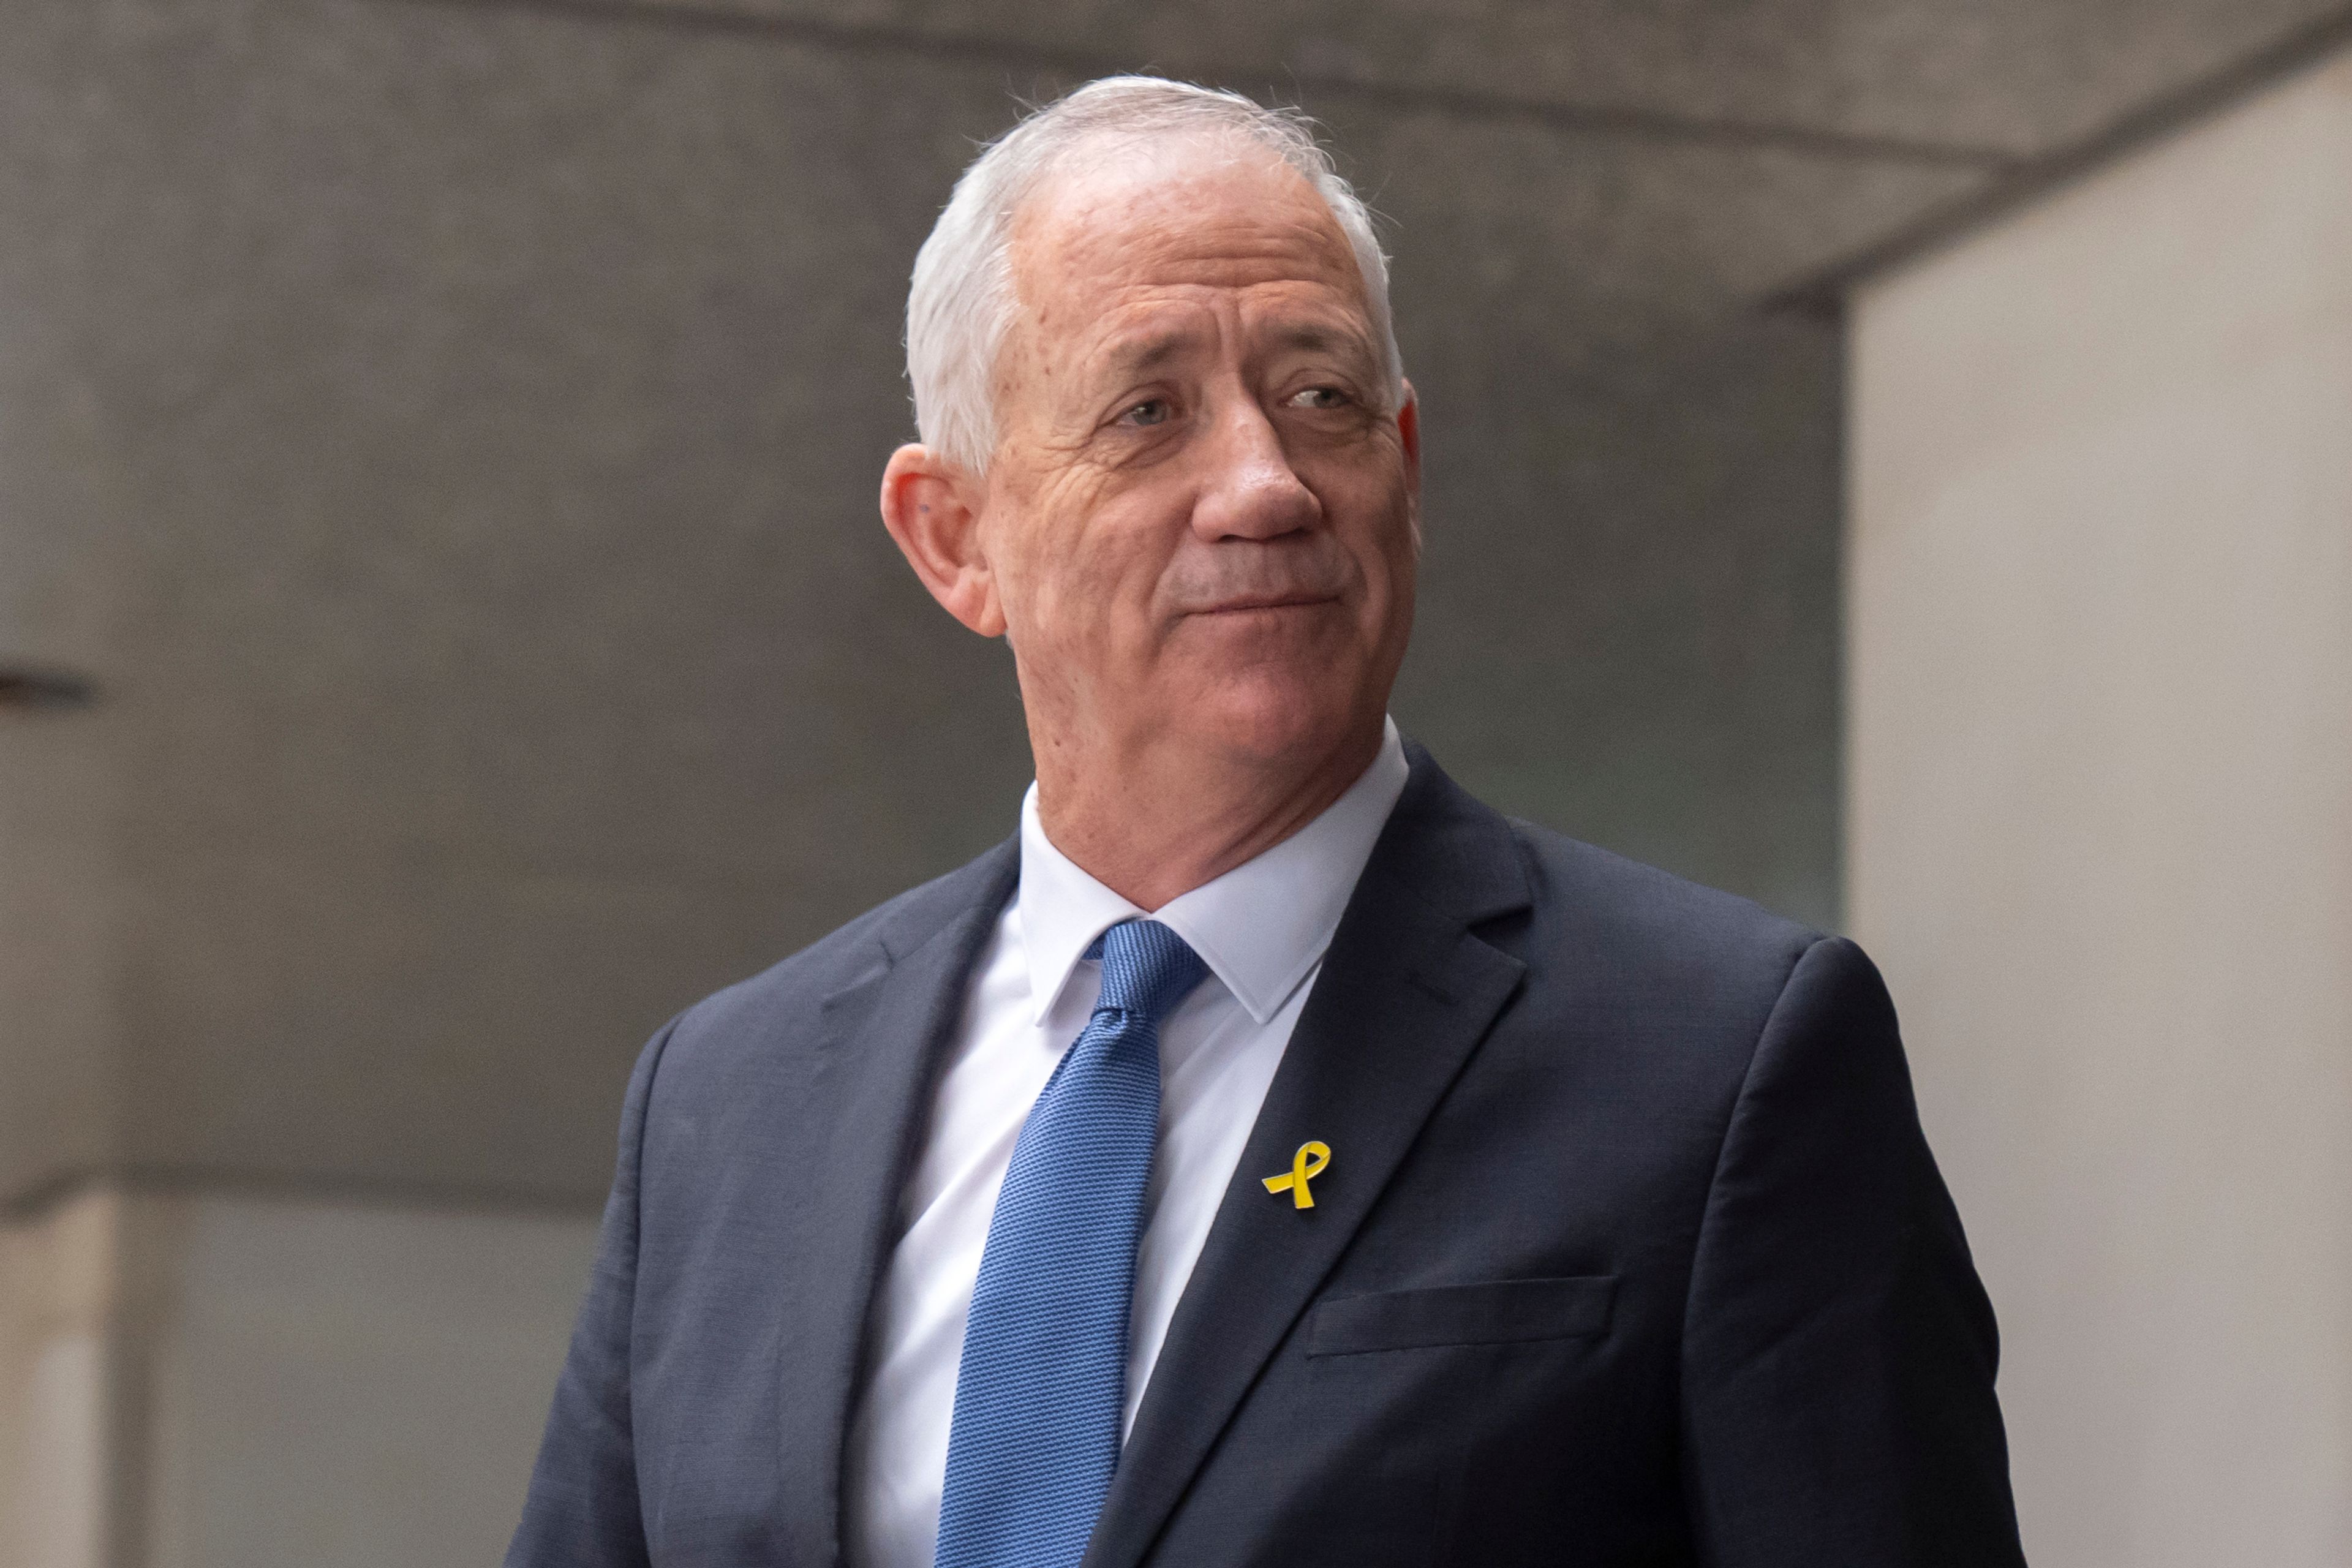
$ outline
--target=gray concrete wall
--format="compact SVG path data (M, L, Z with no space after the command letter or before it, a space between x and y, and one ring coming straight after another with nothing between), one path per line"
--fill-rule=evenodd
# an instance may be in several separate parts
M1925 1116L2003 1321L2002 1390L2027 1553L2052 1568L2330 1568L2352 1560L2352 53L1872 285L1855 301L1851 570L1850 918L1899 998Z
M79 713L0 712L0 1568L254 1568L486 1560L511 1516L572 1300L628 1061L662 1017L1009 832L1029 767L1008 661L930 605L873 516L880 464L908 428L898 330L906 271L957 170L1028 93L1150 55L1113 9L1088 9L1096 63L1070 56L1069 19L1013 11L982 48L896 21L366 0L62 0L26 9L0 56L0 653L86 670L100 700ZM1979 176L1984 160L1532 111L1422 82L1334 88L1313 98L1393 229L1403 347L1427 406L1429 552L1422 623L1399 716L1496 803L1815 916L1834 910L1836 333L1827 322L1761 318L1756 297Z
M973 140L1067 71L1015 12L993 53L838 28L715 26L683 12L314 0L122 0L28 7L1 63L0 648L87 668L102 694L89 712L0 723L0 970L1 1193L94 1170L588 1200L604 1184L616 1092L636 1044L670 1012L1008 832L1028 765L1007 660L934 611L873 519L875 476L906 426L897 327L908 263ZM1846 144L1551 118L1406 84L1313 98L1393 228L1404 347L1428 406L1430 550L1420 639L1397 702L1402 721L1496 804L1818 919L1834 915L1836 342L1830 325L1755 313L1772 285L1976 178L1979 164Z

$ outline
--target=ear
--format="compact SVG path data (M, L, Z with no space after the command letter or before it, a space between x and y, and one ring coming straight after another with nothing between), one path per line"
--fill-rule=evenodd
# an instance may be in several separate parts
M1405 460L1407 486L1410 493L1417 499L1421 486L1421 446L1418 424L1417 395L1409 379L1402 381L1402 398L1397 416L1398 426Z
M885 526L927 589L961 624L986 637L1003 635L1005 620L993 574L980 544L979 521L985 497L980 481L926 446L910 444L898 447L888 461L880 489L880 509Z

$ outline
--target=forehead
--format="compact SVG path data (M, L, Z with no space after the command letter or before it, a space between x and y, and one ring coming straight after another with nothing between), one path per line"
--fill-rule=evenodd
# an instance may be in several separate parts
M1329 208L1303 175L1267 151L1243 143L1194 142L1165 149L1132 148L1074 172L1051 175L1017 217L1011 237L1014 284L1029 326L1048 337L1076 332L1141 296L1231 290L1269 291L1368 313L1364 286L1352 249Z

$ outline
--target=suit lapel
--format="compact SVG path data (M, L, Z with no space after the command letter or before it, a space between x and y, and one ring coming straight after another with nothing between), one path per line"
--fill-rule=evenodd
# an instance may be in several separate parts
M915 1154L946 1042L953 1029L972 965L1018 878L1018 844L1013 839L943 881L936 895L878 933L875 968L823 1004L824 1035L811 1060L805 1121L817 1152L802 1221L801 1274L787 1289L779 1426L791 1562L838 1563L844 1440L866 1344L869 1309L888 1253L899 1195Z
M1471 933L1472 925L1528 904L1525 875L1507 824L1461 791L1415 746L1412 776L1352 897L1174 1316L1082 1568L1129 1568L1140 1562L1263 1367L1303 1312L1407 1152L1414 1138L1518 984L1524 966ZM1328 1173L1314 1181L1315 1207L1304 1211L1265 1191L1261 1179L1290 1169L1295 1150L1310 1139L1330 1146Z

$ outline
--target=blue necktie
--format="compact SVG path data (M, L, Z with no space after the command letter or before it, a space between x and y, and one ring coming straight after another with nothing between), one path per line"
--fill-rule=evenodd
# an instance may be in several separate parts
M1091 1019L1056 1068L1021 1130L990 1226L961 1348L935 1559L936 1568L1072 1568L1084 1554L1119 1454L1134 1259L1157 1136L1160 1100L1158 1023L1205 974L1204 963L1173 931L1153 921L1128 921L1109 929L1098 943L1102 987Z

